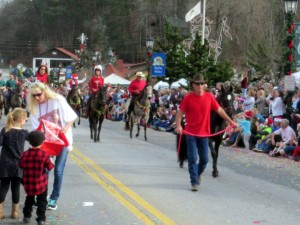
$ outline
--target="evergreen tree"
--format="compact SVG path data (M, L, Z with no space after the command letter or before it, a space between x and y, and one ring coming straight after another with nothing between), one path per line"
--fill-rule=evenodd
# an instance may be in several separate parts
M165 40L163 41L158 41L157 44L158 48L153 50L155 51L162 52L166 54L166 77L165 81L171 84L181 78L186 78L187 76L187 62L183 46L183 42L186 37L182 36L178 28L170 26L167 22L165 28Z

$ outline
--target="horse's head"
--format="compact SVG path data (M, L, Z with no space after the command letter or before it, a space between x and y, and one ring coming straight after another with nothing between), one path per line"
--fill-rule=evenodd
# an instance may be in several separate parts
M233 104L234 100L233 89L231 85L227 85L223 84L221 88L221 92L217 98L217 100L221 107L224 109L228 116L232 117L234 114L234 109Z
M97 98L98 102L106 103L106 99L107 95L106 96L107 88L105 85L104 87L100 86L97 93Z
M151 85L147 85L145 88L145 90L144 90L146 93L147 98L151 98L153 94L153 89Z

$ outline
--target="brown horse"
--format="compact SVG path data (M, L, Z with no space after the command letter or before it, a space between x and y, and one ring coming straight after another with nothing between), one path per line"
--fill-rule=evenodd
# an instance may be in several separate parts
M95 143L100 141L100 135L101 127L107 111L106 98L107 87L99 87L99 89L93 99L91 99L90 104L88 107L89 111L89 116L90 136L92 140L93 138Z
M10 91L10 98L7 99L7 101L5 101L5 115L7 115L11 107L12 111L14 108L21 107L25 108L23 97L23 93L22 86L20 85L16 85L16 89L12 91Z
M141 123L144 128L144 137L146 142L147 140L147 123L149 118L151 105L149 100L152 96L153 91L152 86L148 85L147 85L141 93L136 99L134 105L134 110L131 112L129 120L130 130L130 138L132 138L132 134L134 123L137 123L137 130L136 137L140 136L139 135L140 129L140 125Z
M78 116L78 122L77 124L80 125L80 120L83 108L83 101L81 96L79 92L79 89L77 85L74 85L68 94L66 100L67 98L67 101L71 107L75 112ZM74 127L76 127L76 124L74 121L73 126Z

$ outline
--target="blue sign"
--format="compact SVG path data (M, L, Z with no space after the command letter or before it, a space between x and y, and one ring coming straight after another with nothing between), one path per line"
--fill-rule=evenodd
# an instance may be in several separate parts
M71 79L72 77L72 67L71 66L67 66L66 68L66 72L65 76L67 79Z
M158 76L165 76L166 64L166 55L163 53L159 53L155 52L152 54L151 69L151 74L153 77Z

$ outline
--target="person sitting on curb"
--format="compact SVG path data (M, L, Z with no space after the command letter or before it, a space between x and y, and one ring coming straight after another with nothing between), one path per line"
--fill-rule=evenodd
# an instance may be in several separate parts
M300 145L300 124L298 124L297 127L298 134L298 138L293 140L293 143L290 145L288 145L279 149L276 152L274 149L274 152L272 156L274 157L278 156L282 155L280 156L289 155L293 155L294 151L298 145L299 147ZM292 159L294 159L293 157Z
M271 134L272 140L272 145L276 146L272 154L271 155L272 157L276 157L284 154L283 148L287 146L292 146L294 145L296 140L297 140L296 135L293 129L289 125L289 120L285 119L282 119L281 126L282 127ZM276 143L275 140L275 135L280 135L282 140L280 142Z
M238 127L242 128L242 130L239 134L235 142L231 147L237 147L239 140L242 138L244 144L246 149L249 149L249 139L251 134L250 130L251 124L251 119L253 115L252 111L250 110L248 110L244 112L244 120L237 119L238 125Z

